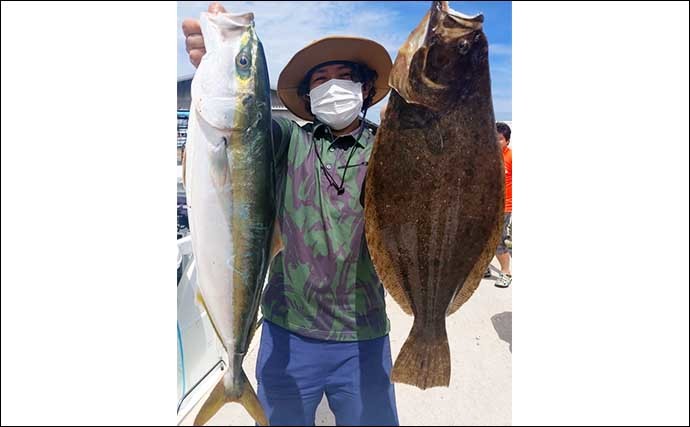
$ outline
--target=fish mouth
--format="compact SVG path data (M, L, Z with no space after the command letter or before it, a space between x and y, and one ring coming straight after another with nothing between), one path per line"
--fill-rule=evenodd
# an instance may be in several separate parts
M449 8L447 1L435 1L430 11L429 22L425 43L428 47L436 40L440 38L447 42L456 39L460 38L478 30L482 30L484 18L483 14L467 15Z
M437 90L441 90L445 89L449 87L449 85L445 84L438 83L433 80L424 73L420 75L422 81L425 85L431 89Z
M215 23L220 29L243 29L251 26L254 21L254 14L251 12L235 14L226 12L222 13L217 12L213 13L203 12L201 15L210 21Z
M463 13L450 8L447 1L434 1L432 5L431 11L433 20L434 16L432 15L446 14L448 15L457 21L466 23L469 25L475 25L483 23L484 18L482 12L475 15L467 15Z
M423 105L433 110L438 110L451 101L448 94L459 88L468 87L465 83L472 78L472 70L482 63L486 41L482 30L484 18L483 14L467 15L450 9L447 1L434 1L430 9L400 49L389 78L389 84L406 102Z
M439 70L444 70L456 63L459 56L463 56L469 53L476 41L481 40L478 34L482 32L484 18L483 14L469 15L450 9L446 1L435 1L430 10L427 27L427 31L424 42L425 47L423 72L420 77L425 85L431 89L436 90L446 89L453 80L443 76Z
M482 13L479 13L475 15L467 15L449 8L446 12L448 13L448 16L457 22L462 23L466 25L480 28L484 21L484 17Z

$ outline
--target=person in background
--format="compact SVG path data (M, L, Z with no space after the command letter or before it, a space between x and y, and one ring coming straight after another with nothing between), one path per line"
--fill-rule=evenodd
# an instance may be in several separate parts
M501 270L498 278L494 285L501 288L508 288L512 281L511 265L512 249L512 150L508 147L510 143L511 131L510 127L504 123L500 122L496 124L497 134L497 139L502 149L505 168L505 198L504 219L503 232L496 252L496 256L500 264Z

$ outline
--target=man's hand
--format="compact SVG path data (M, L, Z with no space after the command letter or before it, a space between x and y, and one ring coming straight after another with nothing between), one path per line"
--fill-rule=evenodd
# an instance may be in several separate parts
M182 26L183 32L185 36L186 46L186 50L189 54L190 61L196 68L200 64L201 59L206 52L203 37L201 33L200 20L188 18L183 21ZM226 12L223 6L217 2L213 2L208 9L208 13L221 13Z

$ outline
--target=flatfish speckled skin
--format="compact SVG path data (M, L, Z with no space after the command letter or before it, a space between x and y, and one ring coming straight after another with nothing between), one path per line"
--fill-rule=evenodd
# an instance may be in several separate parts
M446 2L433 2L431 9L400 50L396 59L389 82L393 89L373 149L366 178L365 199L366 236L376 270L389 293L406 313L414 315L413 327L394 365L392 381L410 384L423 389L438 386L448 386L450 381L450 355L444 319L467 301L479 284L493 256L501 234L504 203L504 175L502 155L497 142L490 84L487 41L482 29L483 16L468 17L449 9Z

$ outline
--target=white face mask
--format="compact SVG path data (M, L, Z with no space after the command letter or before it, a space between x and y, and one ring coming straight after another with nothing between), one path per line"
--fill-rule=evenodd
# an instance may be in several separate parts
M319 120L335 130L339 130L343 129L352 123L358 116L363 104L362 83L356 83L349 80L332 79L311 90L310 95L311 111Z

